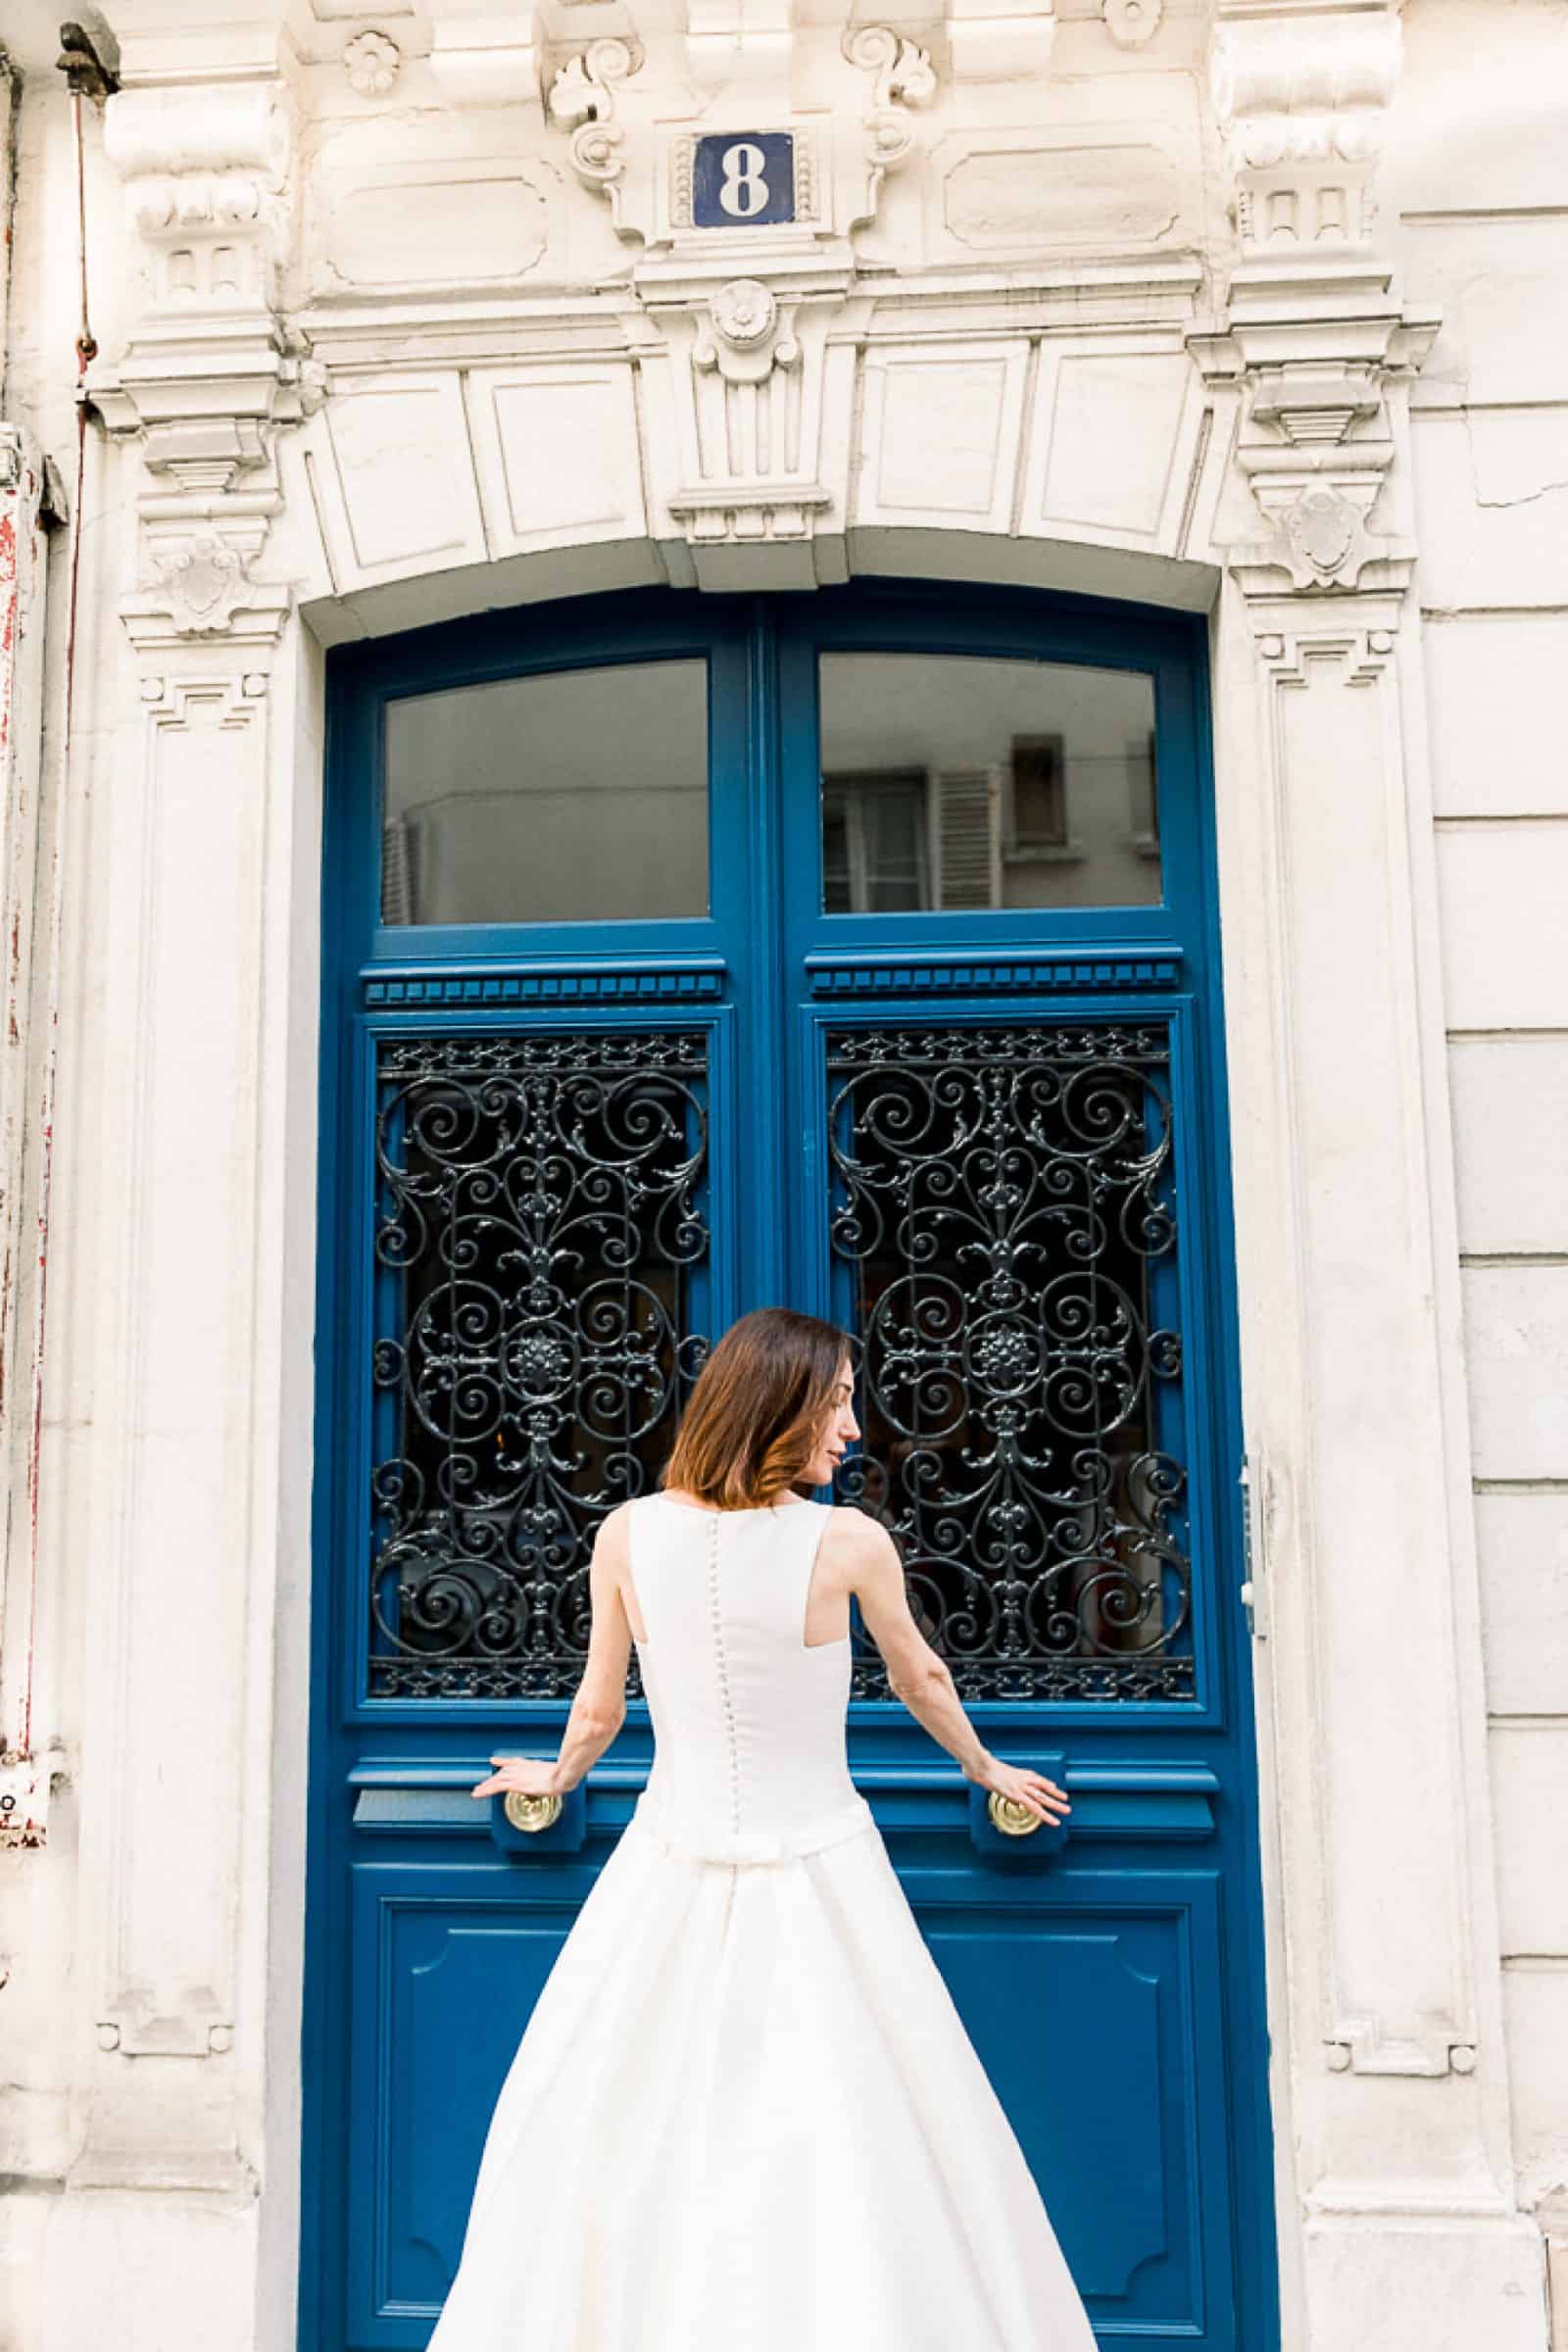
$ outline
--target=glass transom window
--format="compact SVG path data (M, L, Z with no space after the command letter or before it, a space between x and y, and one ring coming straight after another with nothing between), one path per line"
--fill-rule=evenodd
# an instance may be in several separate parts
M690 659L551 672L391 700L385 713L381 911L387 924L515 923L701 917L709 907L708 672L705 661Z
M828 914L1157 904L1162 895L1155 772L1153 685L1149 674L1025 661L899 654L834 653L820 659L823 907Z

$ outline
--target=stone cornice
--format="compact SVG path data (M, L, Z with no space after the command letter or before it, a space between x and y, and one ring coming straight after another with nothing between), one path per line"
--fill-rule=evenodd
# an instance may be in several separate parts
M632 326L668 288L693 292L740 272L733 263L643 266L636 283L584 292L566 289L495 299L391 298L383 302L317 302L290 316L290 330L335 381L347 371L384 369L394 349L399 367L428 367L512 358L621 357L642 345ZM1004 306L1008 332L1043 333L1065 326L1116 335L1162 324L1184 327L1195 322L1207 276L1201 262L1189 255L1156 255L1120 262L1057 263L1030 268L849 276L856 338L961 336L996 331L998 305ZM843 265L829 255L795 271L770 270L774 283L843 282Z

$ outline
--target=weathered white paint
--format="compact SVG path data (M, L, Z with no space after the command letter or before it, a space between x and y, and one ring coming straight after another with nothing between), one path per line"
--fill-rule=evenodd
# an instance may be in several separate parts
M54 1292L45 1363L40 1684L69 1776L43 1850L11 1857L17 2086L0 2093L0 2166L40 2189L3 2207L22 2340L58 2352L288 2345L297 2219L322 645L503 605L643 582L804 588L869 570L1065 586L1212 612L1218 829L1247 1421L1262 1541L1258 1687L1281 2256L1292 2352L1544 2352L1544 2232L1567 2239L1568 1920L1548 1870L1568 1745L1568 1296L1564 1290L1563 710L1568 381L1559 336L1565 60L1554 0L1412 0L1398 8L1170 0L1140 46L1098 0L963 0L876 39L784 5L615 8L642 63L559 39L576 16L395 8L161 7L122 0L124 94L88 125L97 401L84 537L79 757L45 815L67 847ZM5 415L58 459L73 443L70 147L47 13L22 0L23 161ZM819 220L761 249L683 241L665 133L795 103L818 137ZM62 686L58 632L25 715L35 741Z
M1524 1716L1557 1717L1561 1712L1563 1689L1562 1661L1568 1646L1568 1492L1535 1491L1524 1485L1490 1488L1475 1497L1485 1612L1488 1699L1494 1719Z

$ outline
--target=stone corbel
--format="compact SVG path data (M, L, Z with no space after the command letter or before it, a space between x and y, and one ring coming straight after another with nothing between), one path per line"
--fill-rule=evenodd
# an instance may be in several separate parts
M1416 553L1413 541L1396 529L1379 529L1375 514L1396 455L1389 396L1416 373L1437 331L1434 319L1407 318L1386 300L1369 316L1364 305L1346 305L1351 316L1311 316L1283 319L1235 318L1229 332L1190 337L1190 347L1210 385L1240 394L1241 411L1234 463L1266 528L1262 538L1233 530L1226 539L1227 562L1250 596L1305 591L1403 588Z
M1318 280L1325 270L1344 280L1352 257L1369 255L1375 220L1374 182L1381 152L1384 115L1396 83L1401 60L1401 28L1396 6L1322 8L1303 14L1288 6L1258 6L1255 0L1220 0L1209 54L1210 88L1221 134L1241 259L1233 286L1252 280Z
M1224 148L1238 248L1222 326L1188 339L1209 385L1239 399L1235 464L1250 511L1220 534L1230 567L1249 596L1404 588L1415 549L1386 511L1404 387L1422 364L1436 332L1436 318L1407 312L1392 291L1390 267L1373 246L1374 185L1385 110L1394 92L1400 59L1400 26L1395 6L1322 6L1303 12L1282 0L1219 0L1210 52L1210 84Z
M251 575L279 503L272 443L277 429L307 415L322 397L322 374L278 316L278 273L288 248L291 135L286 83L276 62L259 56L234 63L234 76L194 83L157 76L175 70L165 58L149 58L105 108L105 149L123 180L144 255L145 301L129 341L117 360L94 367L86 392L111 434L138 438L147 475L138 504L142 529L142 587L122 608L131 636L172 640L234 633L239 614L251 614L245 633L274 637L287 598Z
M198 490L225 489L237 472L264 463L266 427L298 412L297 367L277 323L276 276L288 236L287 178L291 138L279 81L125 89L107 101L105 150L123 180L143 247L147 301L127 349L114 368L101 368L89 380L89 392L112 429L144 431L148 465Z
M871 24L850 29L843 38L843 55L852 66L873 77L871 102L864 116L867 179L861 220L874 219L879 189L886 173L904 164L914 147L917 127L911 110L926 108L935 94L937 81L928 53L888 26Z
M618 86L635 74L641 61L627 42L610 36L596 41L555 73L546 108L552 121L570 131L568 151L571 168L586 186L609 199L615 228L623 233L642 233L623 220L624 130L616 119Z
M769 548L772 575L780 586L809 586L819 574L813 541L835 501L818 477L828 360L827 326L843 311L844 279L821 270L776 287L752 278L661 288L650 305L668 363L657 380L668 387L676 473L662 499L697 583L719 588L738 583L729 577L737 549Z
M142 325L149 332L184 321L270 319L276 306L276 272L286 248L291 132L284 82L275 75L230 83L127 86L109 99L105 112L105 151L125 185L145 249L147 301Z

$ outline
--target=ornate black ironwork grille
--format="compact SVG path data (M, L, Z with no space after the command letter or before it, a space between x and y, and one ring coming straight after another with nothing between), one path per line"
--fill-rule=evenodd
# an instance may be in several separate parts
M888 1524L903 1550L911 1604L967 1698L1010 1701L1191 1699L1191 1577L1185 1538L1181 1339L1174 1327L1178 1232L1168 1026L1141 1021L841 1031L828 1038L831 1242L852 1290L864 1449L844 1490ZM887 1694L875 1653L855 1659L857 1695Z
M368 1690L373 1698L569 1697L579 1679L590 1627L587 1564L595 1531L609 1508L652 1485L708 1343L694 1326L708 1256L707 1037L697 1032L541 1032L384 1039L377 1041L375 1133L378 1199L375 1246ZM627 1693L638 1693L634 1651Z

